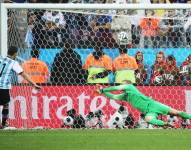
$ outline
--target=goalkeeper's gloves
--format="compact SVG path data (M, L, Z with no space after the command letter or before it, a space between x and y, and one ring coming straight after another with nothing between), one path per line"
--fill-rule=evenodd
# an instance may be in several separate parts
M100 86L102 85L96 84L96 92L100 94L104 93L103 92L103 88Z

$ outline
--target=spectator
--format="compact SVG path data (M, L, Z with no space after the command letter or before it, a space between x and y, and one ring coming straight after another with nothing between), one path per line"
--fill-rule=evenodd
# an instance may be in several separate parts
M137 61L138 68L139 69L135 70L136 82L138 85L144 85L145 81L146 83L147 75L147 71L146 67L143 62L144 57L142 52L140 51L138 51L135 55L136 63Z
M159 51L156 56L156 59L154 65L151 66L151 77L150 82L153 86L153 84L156 85L161 85L163 82L162 76L164 72L166 64L166 62L164 52L160 51Z
M133 47L135 47L139 48L142 43L141 40L142 42L142 37L141 37L142 35L140 25L140 21L145 15L145 10L135 10L135 14L131 17L132 29L132 41ZM141 5L142 4L146 5L144 4L151 4L151 1L149 0L136 0L136 3L138 3Z
M162 76L163 78L163 84L166 85L178 85L179 81L178 68L176 66L176 60L174 56L173 55L169 55L167 58L166 63L166 67Z
M178 14L176 10L168 10L167 14L163 17L166 17L160 21L160 31L162 35L162 45L164 45L166 47L171 47L178 48L184 46L184 45L186 41L183 32L184 34L183 26L183 22Z
M143 35L144 43L144 47L146 48L150 47L157 48L159 47L159 38L160 40L159 36L158 31L159 33L159 19L155 18L152 17L156 14L155 13L154 10L145 10L145 13L146 17L140 20L140 25L141 31Z
M191 10L187 10L188 12L187 17L186 15L187 20L184 25L184 30L186 34L186 43L189 48L191 45ZM191 0L187 2L191 3Z
M96 37L100 40L98 41L102 41L104 42L104 46L107 47L114 47L115 40L111 38L113 37L112 36L111 27L112 17L107 15L102 15L98 14L103 12L98 12L97 11L98 15L93 17L95 18L90 22L90 26L92 27L95 37Z
M33 47L40 48L52 48L63 47L64 44L63 44L66 39L68 38L66 28L66 22L63 13L58 11L47 11L39 10L41 11L36 10L34 13L36 14L36 19L34 25L34 26L32 29L33 43Z
M191 56L190 54L182 64L181 63L180 70L180 76L182 83L183 84L190 85L191 83Z
M46 25L44 20L42 20L43 12L44 11L35 10L36 20L35 18L34 27L32 29L33 44L32 47L37 48L45 48L48 44L47 45L46 34Z
M90 83L109 83L109 74L112 70L112 61L110 57L104 54L104 53L101 47L97 47L100 45L98 44L96 48L95 46L95 51L87 57L85 61L84 68L87 72L88 70L88 77L87 82Z
M132 57L127 54L127 50L126 46L121 46L120 45L119 50L120 55L117 57L115 59L113 63L113 67L115 74L115 83L121 83L125 80L129 80L133 83L135 83L136 82L135 77L135 70L139 69L138 68L138 66L136 62L135 58Z
M72 23L73 31L72 31L74 34L74 39L77 44L78 47L83 48L92 47L93 38L92 37L92 29L89 24L89 19L88 21L89 16L88 14L76 13L78 14L73 14L74 19L73 19Z
M56 55L54 60L51 72L50 81L53 83L51 84L62 85L80 85L85 83L85 74L83 68L82 70L82 65L81 58L79 54L73 50L74 46L72 44L72 40L67 40L69 41L66 41L64 48L61 52Z
M62 12L52 11L45 11L42 17L42 19L45 23L45 27L43 28L45 37L46 39L47 46L52 47L63 47L63 43L65 42L67 35L66 26L66 22L64 16Z
M39 50L35 49L34 48L31 52L31 59L27 61L22 64L23 69L31 78L35 83L47 83L47 81L49 73L47 65L43 62L39 60L38 61L39 55ZM28 83L25 79L23 82L24 83Z
M28 27L26 35L25 40L26 43L28 48L32 48L33 42L33 37L32 30L33 30L36 18L36 15L32 12L31 11L28 15Z

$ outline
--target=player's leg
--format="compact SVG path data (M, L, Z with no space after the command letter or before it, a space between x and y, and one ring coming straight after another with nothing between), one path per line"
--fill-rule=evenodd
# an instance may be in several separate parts
M148 108L148 112L152 113L150 112L154 113L164 115L170 114L169 113L171 109L170 107L161 103L157 101L153 101L152 104L151 102Z
M191 115L185 112L181 111L171 108L170 107L169 114L170 114L178 116L185 119L191 119Z
M2 116L2 126L3 128L7 126L7 122L9 110L9 106L8 103L3 105Z
M158 115L155 113L147 113L145 117L145 121L150 124L158 126L167 126L168 124L169 123L165 122L162 120L157 119Z
M167 115L169 112L171 108L168 106L156 101L154 101L151 103L150 104L148 108L148 113L147 113L145 118L147 122L154 125L163 126L168 126L172 127L172 125L167 122L158 119L158 114Z
M7 126L7 122L9 111L9 104L10 98L9 89L0 89L1 96L0 97L0 105L4 106L3 107L2 112L2 126L3 128Z
M154 112L158 114L162 114L165 115L170 114L181 117L185 119L191 119L191 115L186 113L187 112L180 111L172 108L159 102L153 101L155 102L151 103L149 110L149 112Z

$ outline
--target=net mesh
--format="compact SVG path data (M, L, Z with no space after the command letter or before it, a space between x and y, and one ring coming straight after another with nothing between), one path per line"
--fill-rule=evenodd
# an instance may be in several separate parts
M12 98L10 105L9 124L18 128L33 128L37 127L50 128L136 128L153 128L146 124L140 113L124 101L116 101L95 93L95 83L103 84L103 86L118 84L124 80L129 80L136 84L138 89L146 95L172 107L181 110L191 113L190 107L190 65L191 61L190 24L190 10L69 10L59 9L8 9L8 45L15 45L19 47L19 53L18 60L24 69L42 88L40 92L35 91L22 78L15 76L13 80L14 85L11 92ZM181 119L177 119L176 126L181 128ZM123 52L130 56L123 58ZM161 119L171 120L163 116Z

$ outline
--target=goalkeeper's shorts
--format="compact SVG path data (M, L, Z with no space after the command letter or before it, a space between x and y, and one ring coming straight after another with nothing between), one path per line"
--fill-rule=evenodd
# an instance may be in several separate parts
M167 115L169 112L171 108L168 106L156 101L154 101L150 103L148 107L148 112L147 110L146 116L152 116L156 117L160 114L163 115Z

